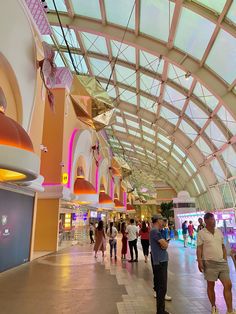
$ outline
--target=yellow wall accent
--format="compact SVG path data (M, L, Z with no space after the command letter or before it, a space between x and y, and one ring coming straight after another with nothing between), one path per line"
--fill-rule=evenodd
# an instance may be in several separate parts
M38 199L37 204L37 210L36 219L35 232L34 251L56 251L57 249L58 228L59 214L59 199Z
M65 90L66 89L54 89L53 92L55 99L55 112L51 111L47 98L46 99L43 134L42 144L48 148L48 152L42 152L41 157L41 173L44 177L46 183L52 183L61 184L61 168L63 145L64 121Z

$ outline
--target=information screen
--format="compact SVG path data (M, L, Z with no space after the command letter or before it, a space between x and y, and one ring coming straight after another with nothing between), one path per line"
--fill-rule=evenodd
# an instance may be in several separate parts
M28 261L29 261L32 224L33 209L34 201L34 197L29 196L21 194L0 189L0 272L5 270L19 265Z

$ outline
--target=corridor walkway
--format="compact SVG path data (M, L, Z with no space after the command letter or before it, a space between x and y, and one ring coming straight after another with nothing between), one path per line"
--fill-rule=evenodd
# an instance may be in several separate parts
M153 298L151 265L144 263L141 251L139 252L140 258L139 263L131 264L125 262L110 260L109 253L104 259L100 256L96 261L93 256L92 247L85 243L61 251L57 254L52 254L38 259L30 263L4 273L0 275L0 314L7 314L92 314L135 314L155 314L155 299ZM190 248L184 249L179 241L172 241L170 248L169 283L168 294L173 297L173 302L167 302L167 309L174 314L209 314L209 305L206 295L205 283L197 268L195 254L195 250ZM222 290L219 284L217 291L221 313L225 313L225 308L222 296ZM231 271L234 287L234 294L236 300L236 273L230 260ZM118 248L120 249L120 242Z

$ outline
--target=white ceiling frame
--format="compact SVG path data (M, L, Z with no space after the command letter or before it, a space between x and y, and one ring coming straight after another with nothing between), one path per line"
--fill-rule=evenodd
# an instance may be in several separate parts
M185 72L188 71L202 83L221 101L233 112L236 118L236 107L231 105L236 103L236 96L232 91L228 91L229 85L215 73L209 69L204 67L201 67L198 61L175 48L169 50L166 45L166 44L157 39L153 39L143 35L136 36L131 30L127 30L125 39L125 43L137 48L140 48L158 57L161 55L174 64L181 67ZM116 40L121 41L123 37L123 28L108 24L104 26L101 22L78 16L72 19L68 16L61 16L63 25L69 25L74 28L77 28L81 31L85 31L100 35ZM58 25L57 17L53 12L49 16L49 20L52 25Z

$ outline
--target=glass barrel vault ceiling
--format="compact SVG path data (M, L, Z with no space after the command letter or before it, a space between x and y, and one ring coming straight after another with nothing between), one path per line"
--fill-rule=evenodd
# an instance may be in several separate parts
M207 190L208 185L223 181L236 175L235 152L236 132L236 19L236 1L226 0L171 1L167 0L122 0L118 1L104 0L75 0L69 1L57 0L56 3L78 72L96 76L112 98L117 109L116 123L107 129L108 138L114 153L121 155L127 160L136 173L141 166L148 173L164 179L177 190L191 187L192 194L198 195ZM53 29L53 35L44 37L57 51L56 63L61 67L63 63L73 70L54 9L52 1L47 1L51 11L48 16ZM214 175L209 181L204 168L209 168Z

